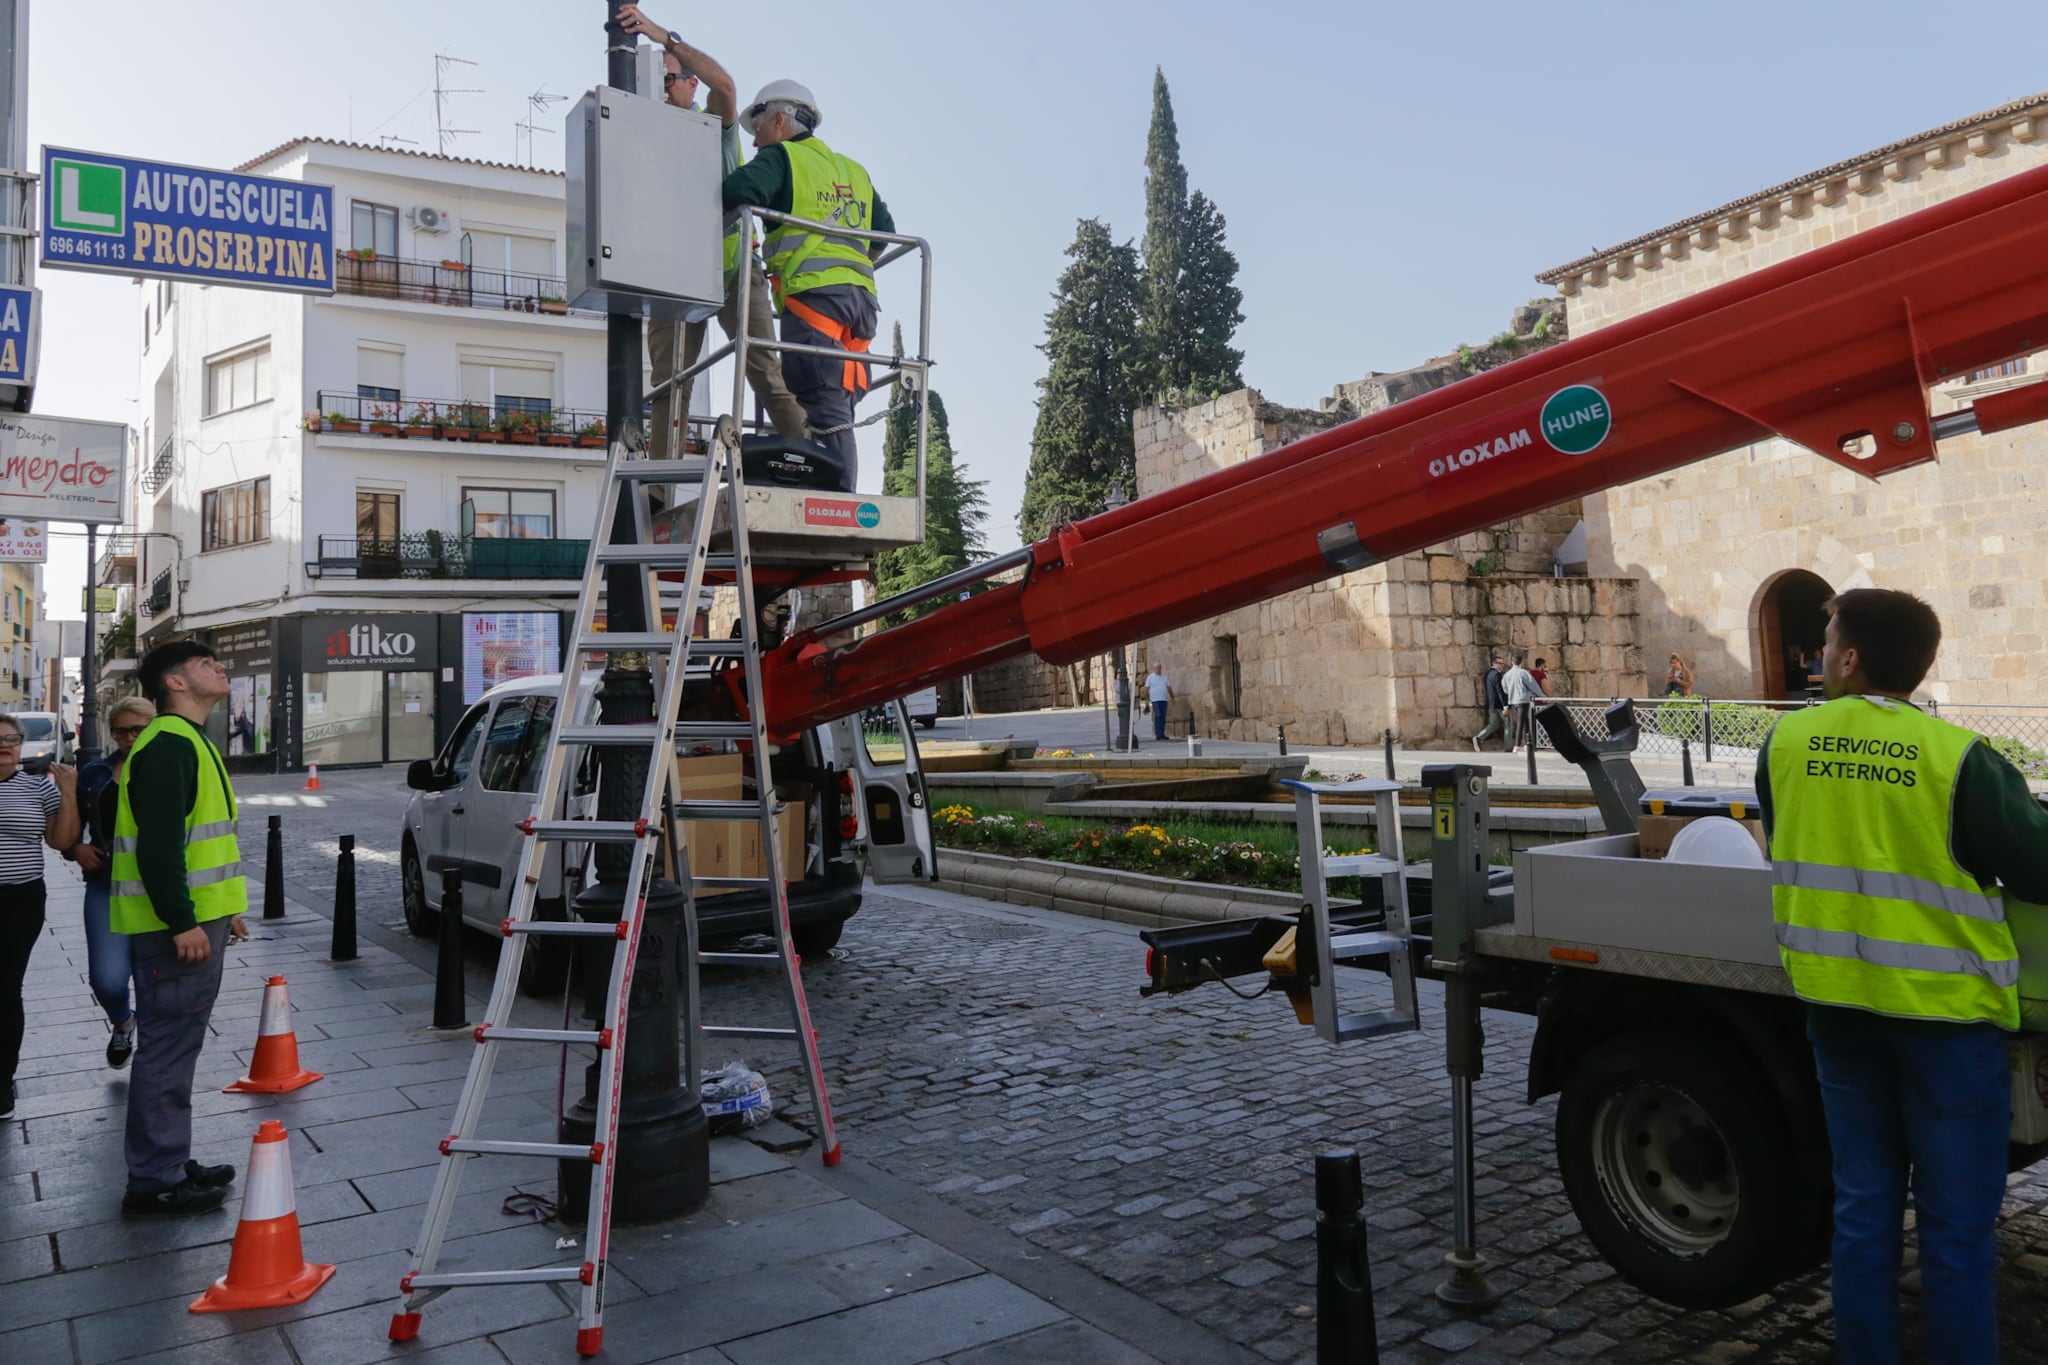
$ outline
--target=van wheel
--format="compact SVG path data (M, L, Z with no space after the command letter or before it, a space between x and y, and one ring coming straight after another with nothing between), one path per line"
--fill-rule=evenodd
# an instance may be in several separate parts
M440 914L429 907L426 897L423 870L415 848L408 837L403 847L401 872L402 906L404 922L412 934L419 937L432 937L438 933Z
M1666 1302L1689 1308L1724 1308L1756 1296L1806 1267L1809 1249L1821 1244L1827 1196L1803 1186L1786 1116L1740 1052L1699 1040L1653 1034L1609 1039L1582 1056L1569 1075L1560 1099L1555 1129L1560 1171L1575 1214L1604 1258L1628 1281Z
M791 940L798 955L805 958L822 957L831 951L840 941L845 924L842 918L826 921L813 921L791 927Z
M518 987L521 993L532 998L559 998L567 987L572 957L568 944L551 942L541 936L529 936L520 965Z

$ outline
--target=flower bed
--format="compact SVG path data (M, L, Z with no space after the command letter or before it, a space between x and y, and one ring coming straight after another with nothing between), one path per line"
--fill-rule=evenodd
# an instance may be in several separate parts
M1095 825L1061 817L1035 817L994 808L952 804L934 812L933 831L941 846L1147 873L1190 881L1295 891L1300 885L1300 859L1291 828L1283 826L1219 826L1202 824L1169 828L1150 823ZM1325 854L1374 852L1369 846L1350 850L1324 849ZM1355 878L1350 885L1332 883L1338 894L1355 893Z

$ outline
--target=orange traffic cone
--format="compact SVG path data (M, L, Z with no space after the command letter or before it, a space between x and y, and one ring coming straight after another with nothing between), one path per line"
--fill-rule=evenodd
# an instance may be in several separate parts
M192 1313L287 1306L304 1302L336 1273L334 1264L307 1264L303 1256L286 1130L279 1121L263 1121L252 1144L242 1211L226 1274L187 1306Z
M311 763L308 768L308 776L302 790L308 792L314 792L322 790L318 774L317 763Z
M224 1092L247 1093L277 1093L295 1090L323 1078L321 1074L302 1069L299 1060L295 1032L291 1023L286 981L283 976L271 976L266 986L259 1024L259 1033L248 1074L224 1088Z

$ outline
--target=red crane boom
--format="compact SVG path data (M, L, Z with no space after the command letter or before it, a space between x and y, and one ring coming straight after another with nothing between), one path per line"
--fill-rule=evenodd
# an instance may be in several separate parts
M763 662L772 729L785 735L1031 651L1059 664L1226 612L1575 497L1645 478L1775 434L1873 478L1934 459L1936 434L1998 429L2048 417L2048 383L1978 399L1975 416L1935 428L1928 387L2048 345L2048 166L1958 197L1069 527L1029 547L1025 577L865 638L833 639L834 622L790 639Z

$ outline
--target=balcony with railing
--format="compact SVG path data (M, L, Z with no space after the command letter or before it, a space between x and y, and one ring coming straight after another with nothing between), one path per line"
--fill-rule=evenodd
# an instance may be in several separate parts
M588 539L468 537L431 530L384 538L324 535L318 536L318 558L307 566L312 576L323 579L392 580L486 580L531 579L572 580L581 578L589 552Z
M502 399L497 403L405 397L395 401L364 397L355 392L322 390L316 393L317 408L304 416L305 431L374 437L556 447L604 448L605 444L605 415L600 411L547 407L532 399Z
M137 582L137 565L140 537L134 534L117 532L110 535L96 569L97 581L101 586L131 585Z
M142 472L139 481L144 495L154 496L168 488L174 471L173 439L167 436L159 445L151 462Z
M144 613L153 617L164 615L170 611L172 600L173 569L165 568L153 579L149 595L144 604Z
M426 261L347 250L337 253L334 278L337 293L445 306L597 319L605 315L598 311L568 308L566 301L567 286L565 278L482 267L457 260Z

